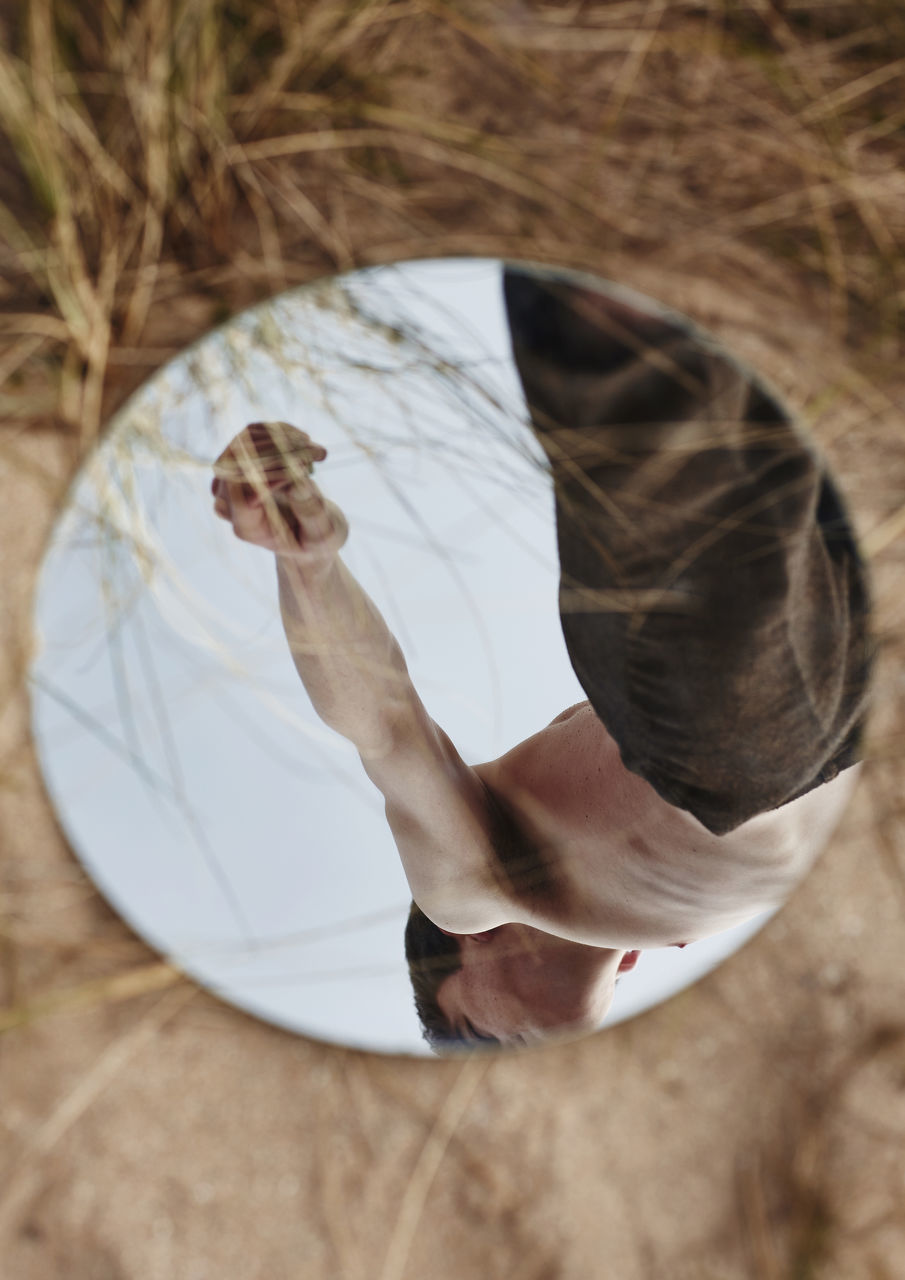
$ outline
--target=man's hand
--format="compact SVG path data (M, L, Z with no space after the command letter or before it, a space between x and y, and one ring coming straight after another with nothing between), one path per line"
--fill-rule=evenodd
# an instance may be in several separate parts
M285 423L254 423L238 434L214 463L214 478L211 485L216 515L231 522L237 537L265 548L303 568L328 567L334 560L348 536L348 525L341 510L334 503L326 501L311 477L313 465L327 457L326 448L312 441L307 434Z

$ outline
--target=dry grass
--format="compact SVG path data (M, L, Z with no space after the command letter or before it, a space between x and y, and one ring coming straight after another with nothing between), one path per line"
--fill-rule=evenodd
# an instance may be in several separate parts
M323 274L395 259L469 253L557 262L616 276L687 310L764 367L804 411L843 472L875 566L882 665L873 752L883 758L871 845L887 885L902 885L902 620L898 589L905 510L901 361L905 270L905 11L897 0L637 0L491 6L430 0L275 0L112 0L102 5L34 0L2 9L0 50L0 464L31 493L39 523L18 549L31 575L55 502L116 408L159 365L242 307ZM726 1132L713 1120L708 1159L733 1177L723 1236L646 1223L621 1275L753 1276L789 1280L895 1273L874 1232L897 1224L885 1201L853 1222L837 1152L853 1149L881 1163L890 1131L847 1120L845 1099L867 1060L899 1061L901 1026L883 1011L877 989L859 997L866 1024L844 1028L833 1066L815 1080L813 1066L837 1032L822 1024L799 1053L765 1033L764 1053L792 1068L763 1095L777 1107L759 1132L743 1097ZM29 1061L26 1038L85 1019L99 1054L76 1084L45 1062L50 1096L0 1201L0 1220L11 1232L52 1174L51 1152L164 1020L181 1018L181 986L129 1023L94 1012L172 981L91 898L65 908L66 957L36 934L35 882L49 877L60 838L48 822L28 742L22 682L28 654L29 577L2 618L0 808L8 817L0 973L6 978L3 1067ZM333 1255L348 1275L454 1274L471 1245L447 1223L437 1253L415 1244L427 1203L456 1205L441 1176L459 1126L493 1086L453 1065L432 1064L430 1077L413 1066L408 1080L427 1095L425 1127L390 1172L395 1202L374 1208L360 1243L336 1240ZM469 1133L475 1142L497 1125L497 1150L517 1189L523 1140L502 1113L509 1099L523 1097L531 1120L533 1081L514 1065L497 1115ZM541 1248L486 1273L546 1278L592 1274L567 1232L553 1257ZM463 1188L480 1175L518 1240L516 1200L458 1152L447 1182ZM531 1203L587 1197L580 1171L596 1169L588 1152L578 1174L567 1162ZM382 1116L390 1105L376 1066L350 1103ZM556 1053L561 1088L598 1052L593 1045ZM346 1202L327 1168L323 1220L339 1233ZM473 1204L474 1230L504 1258L506 1242ZM721 1159L721 1143L757 1141L750 1160ZM312 1047L308 1070L332 1071L330 1051ZM416 1101L407 1089L397 1109L415 1127ZM718 1020L721 1035L743 1035L735 1014ZM379 1164L380 1150L357 1135L354 1149ZM638 1037L673 1049L648 1020ZM579 1223L596 1240L594 1211L586 1207ZM692 1238L701 1246L692 1265L680 1253ZM40 846L34 874L24 859ZM321 1158L338 1160L327 1137Z
M395 3L276 5L153 2L87 13L83 6L36 0L7 21L9 51L0 60L0 120L4 130L1 224L7 241L2 323L11 342L2 368L23 389L4 405L13 423L50 418L89 445L116 402L155 360L164 304L187 294L210 307L201 325L320 272L441 249L551 254L588 265L623 249L685 270L720 269L746 280L763 260L770 277L784 261L828 291L841 329L881 348L893 341L901 305L900 244L905 193L895 157L905 53L903 17L896 4L655 4L584 6L580 12L525 8L491 27L459 5ZM468 53L465 84L437 86L435 71ZM448 243L456 221L469 229ZM357 228L368 210L365 242Z

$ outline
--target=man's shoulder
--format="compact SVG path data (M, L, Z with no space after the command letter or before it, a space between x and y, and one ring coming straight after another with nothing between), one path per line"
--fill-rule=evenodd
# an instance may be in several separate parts
M397 724L380 754L361 758L370 778L384 795L386 816L415 902L434 923L455 933L479 932L517 919L506 876L495 850L501 819L479 770L465 762L447 734L420 708L417 718Z

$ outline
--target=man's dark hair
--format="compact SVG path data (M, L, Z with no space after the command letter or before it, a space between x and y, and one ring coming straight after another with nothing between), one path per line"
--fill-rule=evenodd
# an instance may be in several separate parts
M459 939L444 933L412 902L405 931L405 951L417 1012L425 1038L433 1049L463 1047L465 1042L462 1037L452 1029L437 1000L437 993L442 982L462 966Z

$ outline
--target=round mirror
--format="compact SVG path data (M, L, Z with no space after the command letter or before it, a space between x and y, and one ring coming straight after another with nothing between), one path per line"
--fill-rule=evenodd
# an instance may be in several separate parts
M853 786L867 671L864 577L839 497L816 452L767 388L681 318L616 285L529 265L460 259L371 268L295 291L233 319L155 375L117 417L75 482L46 556L36 602L38 648L31 674L34 732L48 788L73 849L108 900L149 943L226 1001L294 1031L359 1048L405 1053L541 1042L615 1023L662 1001L715 966L763 925L823 847Z

